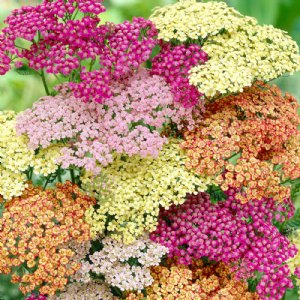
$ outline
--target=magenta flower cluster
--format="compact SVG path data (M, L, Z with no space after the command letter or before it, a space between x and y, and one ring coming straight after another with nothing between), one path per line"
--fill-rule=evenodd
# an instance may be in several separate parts
M128 76L150 57L152 50L157 43L157 31L151 21L140 18L134 18L132 22L126 21L122 24L114 25L110 24L100 25L100 19L97 15L105 11L105 7L97 0L84 1L80 0L58 0L52 1L44 0L42 4L35 6L26 6L14 11L5 21L8 26L3 29L3 34L0 38L3 42L0 51L0 73L5 74L9 69L10 57L27 60L29 66L37 71L43 70L51 74L62 74L66 76L71 75L70 87L73 91L76 97L81 98L85 101L95 101L101 103L112 96L110 87L113 80ZM19 39L24 39L31 42L29 48L22 48ZM92 71L94 66L99 68L100 63L100 69L89 74L86 73ZM76 19L78 12L85 14L82 18ZM84 60L90 65L85 69ZM77 83L80 79L83 82ZM21 64L18 61L17 66Z
M152 61L152 73L164 77L168 84L170 84L172 92L176 101L181 103L185 107L191 107L197 105L202 99L202 95L195 86L189 84L188 74L191 68L197 65L205 63L208 58L207 54L203 51L202 51L200 46L196 44L174 46L168 43L161 43L161 51Z
M47 300L47 297L43 295L41 295L31 294L30 296L25 299L28 300Z
M68 144L62 150L60 161L65 169L71 165L85 168L97 174L101 169L96 164L106 165L113 161L112 152L125 153L129 155L139 154L144 157L148 155L156 157L167 139L160 135L160 131L169 119L180 126L182 120L193 127L193 109L183 109L178 103L174 103L173 97L169 87L161 76L150 75L148 71L142 70L130 78L121 82L116 82L112 88L114 95L111 99L106 100L104 104L93 103L84 103L62 89L60 95L53 97L45 97L31 108L19 115L17 122L17 132L29 136L29 145L33 150L41 147L46 148L53 142L63 141Z
M103 99L109 98L113 95L110 86L112 81L121 79L132 75L133 71L138 69L141 64L149 59L153 48L157 43L155 37L158 33L151 21L140 18L133 18L132 24L128 21L118 25L109 24L105 27L109 32L105 41L101 47L99 55L100 61L100 70L89 72L85 72L81 73L81 83L70 83L70 87L76 97L81 98L85 101L95 101L103 104Z
M235 198L235 191L231 188L228 192L228 200L212 205L208 194L203 193L190 196L184 204L178 207L174 206L161 212L157 230L150 235L152 240L169 248L169 257L178 257L179 263L190 264L193 259L199 259L203 257L232 265L237 277L245 279L253 276L257 271L264 275L256 288L262 299L281 299L287 288L293 288L289 269L285 262L296 255L297 251L296 247L290 244L289 240L279 232L272 222L276 218L282 221L293 214L293 209L289 208L291 201L287 201L283 204L277 204L271 199L264 199L264 201L256 201L252 203L242 204ZM278 211L285 217L277 218Z

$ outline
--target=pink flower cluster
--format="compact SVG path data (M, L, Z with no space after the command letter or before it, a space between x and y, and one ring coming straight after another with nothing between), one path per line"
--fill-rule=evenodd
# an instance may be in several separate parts
M62 151L61 163L64 168L73 165L85 168L96 173L100 172L97 162L105 166L112 161L112 152L125 153L129 155L139 154L144 157L148 155L156 157L167 139L161 136L159 131L170 118L180 125L182 119L189 121L191 126L193 125L193 109L185 110L175 105L169 87L161 77L155 75L151 76L146 70L142 70L123 83L116 83L113 87L114 96L103 104L91 103L85 103L69 94L61 94L55 97L45 97L31 108L19 115L17 122L17 134L28 134L30 148L47 147L54 141L63 141L68 144Z
M158 75L163 76L169 85L170 84L176 102L180 102L185 107L191 107L199 103L202 99L202 95L195 86L189 85L188 72L193 66L198 65L207 61L208 57L206 53L202 51L200 46L195 44L189 45L185 45L173 46L167 43L161 43L161 52L152 60L152 73Z
M193 259L199 259L203 257L233 265L233 269L239 278L248 278L254 276L255 271L263 273L262 278L258 285L257 290L262 299L267 299L268 294L273 299L281 299L286 289L293 287L288 266L284 263L297 253L297 248L288 241L271 222L276 218L282 221L293 214L293 209L289 210L289 205L292 205L291 201L285 201L285 204L276 204L271 198L242 205L235 197L235 192L232 188L228 193L228 200L212 205L208 194L202 193L195 196L190 196L186 202L179 207L174 206L161 212L158 229L150 235L151 239L169 248L169 257L179 257L179 263L190 264ZM282 210L283 218L275 217Z

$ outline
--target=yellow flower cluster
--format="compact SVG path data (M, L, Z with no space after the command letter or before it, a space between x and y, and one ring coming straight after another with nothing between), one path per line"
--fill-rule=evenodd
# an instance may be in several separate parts
M150 18L150 19L155 25L159 32L158 38L167 41L174 39L184 42L190 39L195 41L199 38L205 39L205 38L219 34L224 28L230 33L235 32L239 28L249 24L257 25L257 21L253 18L245 17L233 8L228 7L226 3L213 1L206 3L200 3L195 0L181 0L174 4L156 8Z
M298 249L298 253L292 258L287 262L289 267L292 274L294 274L297 268L300 268L300 229L299 229L292 233L290 237L291 243L295 244L296 248ZM299 278L295 281L297 281L297 284L300 288L300 278ZM299 300L300 298L300 290L299 292Z
M283 31L270 26L260 26L255 19L243 16L222 2L197 3L196 0L187 0L162 8L156 9L151 18L159 30L159 37L166 41L176 39L182 42L191 42L198 39L209 57L207 64L196 66L190 70L189 80L191 84L198 87L200 92L204 93L207 97L213 97L222 94L242 92L244 87L251 86L254 81L259 80L269 81L286 73L290 73L300 70L300 62L299 49L296 42Z
M197 66L190 70L190 83L196 86L208 97L212 97L219 94L242 92L244 87L249 86L256 80L260 80L269 81L278 77L283 74L296 71L300 69L300 57L298 54L299 49L296 43L283 31L270 26L248 25L236 32L219 35L209 38L202 48L208 54L210 58L206 64Z
M9 200L15 196L20 196L24 190L28 187L26 180L26 176L24 172L30 167L34 168L35 173L46 176L56 171L57 167L55 161L59 154L60 150L60 146L53 146L42 150L37 154L32 150L27 148L28 138L24 136L17 136L15 128L15 121L16 113L9 111L1 111L0 114L0 194L5 200Z
M173 204L182 204L185 200L187 193L196 193L205 191L208 185L212 183L210 178L203 178L186 169L185 165L186 161L184 154L180 148L178 140L171 140L169 144L165 145L158 158L143 158L139 156L134 156L130 157L122 155L116 155L114 162L104 169L101 176L95 177L87 173L82 177L83 187L90 195L95 196L98 200L99 208L92 208L87 211L86 215L87 221L91 226L91 232L93 237L104 232L106 225L113 238L120 240L127 244L134 242L137 237L143 234L144 231L152 231L156 229L160 207L168 208Z

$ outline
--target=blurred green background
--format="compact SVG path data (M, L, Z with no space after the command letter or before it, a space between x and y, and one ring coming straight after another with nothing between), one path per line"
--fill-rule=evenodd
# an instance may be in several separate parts
M244 14L252 16L257 18L260 24L271 24L286 31L300 44L300 0L227 0L226 2ZM0 110L9 109L20 111L32 105L32 103L45 94L43 87L39 79L33 76L22 76L13 71L0 78ZM175 0L105 0L104 3L108 10L102 17L103 22L110 21L118 23L136 16L148 17L151 13L153 7L175 2ZM279 85L283 91L289 91L300 100L300 73L291 76L280 78L274 82ZM39 0L0 0L0 27L4 26L2 20L8 15L11 10L22 5L33 5L40 2ZM17 289L9 283L9 278L0 276L0 300L14 300L23 299ZM297 295L288 294L285 300L294 300L298 299Z

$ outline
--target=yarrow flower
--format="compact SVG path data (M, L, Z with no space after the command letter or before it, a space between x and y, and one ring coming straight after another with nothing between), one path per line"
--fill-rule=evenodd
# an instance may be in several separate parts
M287 218L291 217L294 210L288 207L293 204L289 200L285 204L277 204L271 199L266 199L245 204L240 204L236 197L236 192L231 188L227 193L229 198L215 205L211 204L208 194L202 193L194 196L190 196L186 202L180 206L173 206L169 209L161 211L157 230L149 235L152 240L169 248L169 258L178 257L179 263L190 264L195 259L206 257L210 260L220 261L232 266L237 278L246 279L254 277L257 271L264 274L257 287L258 294L264 299L268 299L268 294L273 299L281 299L287 288L293 288L293 283L290 277L290 271L286 262L297 253L296 247L284 236L278 230L271 222L276 219L282 222Z
M84 220L84 215L87 208L94 204L94 199L82 194L78 187L69 183L63 184L57 184L56 189L43 191L41 189L30 187L25 190L21 197L13 198L10 202L5 205L5 211L0 221L0 237L2 248L0 255L0 273L8 274L12 273L12 282L19 283L19 287L24 295L34 290L38 290L42 295L53 295L58 290L62 290L68 282L68 277L72 275L81 267L71 246L67 246L70 242L83 243L90 239L90 229L88 224ZM15 268L25 265L28 271L23 272L24 268Z
M121 239L127 244L132 242L145 231L151 231L155 230L160 207L168 208L173 204L180 204L184 202L185 198L188 193L195 193L206 190L208 185L212 183L211 178L200 177L189 171L185 168L185 157L179 146L179 142L175 140L171 140L169 144L165 145L158 158L143 158L137 155L132 157L121 155L116 156L113 163L104 168L100 176L95 177L91 174L87 173L81 178L83 189L90 195L95 196L98 200L99 207L90 208L86 215L86 220L91 226L92 237L103 233L105 229L111 234L112 238Z
M140 18L133 18L132 22L126 21L124 23L115 25L109 24L100 25L99 14L105 11L105 7L98 1L93 0L85 1L65 1L61 0L51 1L44 0L41 4L34 6L26 6L16 10L5 20L6 25L0 38L3 43L0 49L0 74L4 74L9 70L10 56L15 55L19 58L18 64L25 59L29 67L39 72L42 77L44 70L51 74L60 74L70 77L71 82L69 86L76 96L86 102L91 101L102 103L113 95L110 86L114 80L130 76L143 63L149 59L153 49L157 42L155 38L157 34L155 27L151 21ZM18 44L21 38L31 44L25 49ZM84 66L83 61L89 61L88 72ZM99 70L92 70L97 60ZM84 14L83 18L76 19L79 12Z
M207 53L209 60L205 65L199 65L192 68L189 77L190 84L196 87L209 98L229 93L242 92L244 87L249 86L256 80L270 81L286 73L292 73L300 70L300 62L299 49L296 42L283 31L270 26L259 26L254 18L245 17L223 2L217 2L199 3L194 0L184 0L171 5L156 9L150 18L156 26L159 32L158 37L165 41L178 40L183 43L189 43L198 42L202 47L203 51Z
M198 174L215 175L217 182L225 192L230 187L235 187L241 189L239 197L242 202L246 202L252 199L261 199L265 197L273 197L277 202L289 197L290 191L289 187L281 186L281 178L289 178L294 179L300 177L299 142L299 132L297 127L300 123L300 119L297 113L298 103L289 93L283 96L279 88L258 82L256 87L246 88L244 92L234 96L228 96L208 105L202 120L198 121L196 130L183 132L185 140L181 146L185 149L188 157L187 167L194 169ZM235 162L230 159L234 156L239 159ZM283 168L274 168L280 164Z
M185 107L191 107L197 105L203 110L203 95L199 92L195 86L190 85L188 78L188 73L193 66L207 62L207 54L203 51L199 45L195 44L187 46L183 45L173 46L168 43L161 43L161 52L153 58L151 73L159 75L165 78L166 82L171 86L171 90L174 96L174 100L180 103Z
M89 299L110 300L115 300L119 298L115 297L114 297L109 288L110 287L105 284L101 283L102 282L92 281L94 282L82 283L72 283L67 286L66 290L62 292L59 296L51 296L47 298L50 300L70 300L68 299L77 300Z
M33 172L37 174L46 176L56 171L58 167L56 160L60 152L60 146L58 145L53 146L40 150L36 153L32 150L28 149L28 138L24 136L17 136L15 127L16 125L16 113L9 111L0 112L0 163L1 161L0 170L0 194L5 200L9 200L15 196L20 196L28 185L27 181L26 172L29 168L33 168Z
M212 263L205 265L202 260L195 261L189 266L180 265L174 260L168 260L166 266L161 266L153 267L151 273L155 280L153 284L146 289L147 295L147 299L151 300L162 299L177 299L181 300L192 299L219 300L219 299L244 300L250 300L261 299L256 293L252 293L247 290L247 285L243 282L234 279L234 274L231 272L229 267L222 263ZM146 298L143 294L134 293L130 292L125 300L141 300Z
M291 233L289 239L290 237L291 242L297 247L298 251L297 255L292 258L287 262L292 274L293 274L297 277L296 282L299 288L300 286L300 229L298 229ZM299 292L299 297L300 295L300 290Z
M125 153L131 156L138 154L143 157L150 156L157 157L159 151L168 140L161 136L159 131L171 120L181 126L185 123L188 128L192 129L195 123L193 119L197 117L196 107L184 110L179 103L175 103L169 88L162 78L156 75L150 75L146 70L142 70L126 82L118 82L113 89L115 95L102 105L94 103L86 104L70 94L63 94L53 97L45 97L40 101L34 104L33 108L25 111L18 118L16 131L20 134L26 134L29 138L29 147L33 149L49 147L51 143L59 141L68 145L62 149L59 161L65 169L72 165L83 167L96 174L101 170L97 163L105 166L113 161L112 152Z
M103 275L107 284L118 288L122 291L129 290L135 290L140 291L152 284L153 280L150 274L150 267L159 265L163 256L168 252L167 248L151 241L148 236L143 236L132 244L130 245L125 245L112 239L107 237L101 241L103 248L101 251L97 251L88 256L88 261L82 263L82 267L79 273L82 273L84 281L86 281L86 274L91 272L97 275Z

